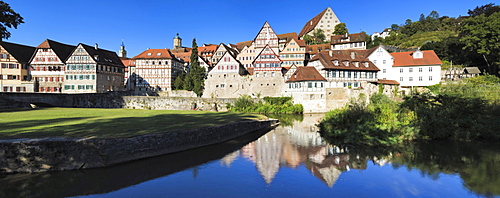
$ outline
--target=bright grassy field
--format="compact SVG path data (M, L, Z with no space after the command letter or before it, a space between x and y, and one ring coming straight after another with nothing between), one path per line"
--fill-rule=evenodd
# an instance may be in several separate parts
M153 110L119 109L99 109L77 108L40 108L38 109L30 109L0 110L0 139L27 138L54 137L87 138L86 137L108 138L121 137L128 137L146 134L167 132L211 126L215 126L250 119L264 119L265 117L260 115L223 112L189 111Z

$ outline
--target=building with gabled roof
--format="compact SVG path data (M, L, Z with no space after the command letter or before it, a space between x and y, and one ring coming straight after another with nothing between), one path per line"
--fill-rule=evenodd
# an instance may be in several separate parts
M141 94L148 94L153 92L162 91L167 91L172 90L172 86L175 79L184 69L183 62L179 60L173 55L169 49L149 49L132 58L135 59L137 80L136 85L136 93Z
M441 68L442 62L433 50L418 50L416 51L390 53L394 58L393 73L396 79L400 84L401 87L416 87L429 86L434 85L439 83L441 79Z
M29 72L30 71L29 62L34 53L36 48L34 47L17 44L3 41L0 41L0 92L33 92L33 83L29 80L31 80Z
M290 42L290 40L298 36L297 35L295 32L291 32L293 33L289 33L281 34L277 35L279 40L278 39L279 47L279 51L283 51L284 48L286 44Z
M63 84L63 93L105 93L109 91L124 91L125 67L122 61L115 52L99 48L96 43L95 46L91 46L80 43L76 47L66 61L65 76L65 80Z
M313 30L318 29L324 30L323 31L328 41L334 30L335 26L341 23L337 16L336 15L330 7L327 7L327 8L307 22L302 29L298 36L302 39L305 35L312 35Z
M243 77L248 74L243 65L239 62L234 54L228 51L226 51L220 58L218 62L214 66L208 73L205 82L205 89L202 97L232 98L236 98L242 94L246 94L249 87L247 86L249 83L245 81L247 78Z
M31 75L34 82L34 92L57 93L62 93L62 85L66 79L64 79L65 73L65 67L66 61L73 51L76 46L69 45L61 43L48 39L47 39L40 44L40 45L36 47L36 51L30 61L31 69Z
M280 53L280 58L283 62L282 63L282 67L284 67L288 69L292 65L300 66L304 66L305 65L306 57L306 45L304 41L303 40L299 40L298 37L294 37L289 40L286 44L283 49Z
M366 33L362 32L360 33L341 35L337 35L331 36L330 42L332 51L333 50L341 50L354 49L365 50L366 48Z
M279 39L277 35L272 28L268 22L266 21L261 28L259 32L256 36L253 41L253 44L256 50L258 51L268 45L276 52L279 52Z

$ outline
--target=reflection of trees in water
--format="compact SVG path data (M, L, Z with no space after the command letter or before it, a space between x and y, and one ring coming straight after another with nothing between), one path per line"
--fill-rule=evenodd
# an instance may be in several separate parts
M353 146L349 147L349 164L351 168L362 168L368 161L372 161L376 164L384 164L390 161L395 169L405 166L409 170L414 169L418 169L422 174L434 180L439 179L439 174L443 173L448 174L458 174L463 181L465 187L478 195L487 196L496 196L500 195L500 159L500 144L472 143L441 141L433 141L431 142L419 142L411 144L402 145L398 147L377 148L362 146Z

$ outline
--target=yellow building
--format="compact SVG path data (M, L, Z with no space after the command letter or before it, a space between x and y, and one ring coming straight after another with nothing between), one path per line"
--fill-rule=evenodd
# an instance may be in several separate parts
M33 83L30 82L29 69L29 61L36 48L28 46L11 43L2 41L0 44L0 92L33 92Z

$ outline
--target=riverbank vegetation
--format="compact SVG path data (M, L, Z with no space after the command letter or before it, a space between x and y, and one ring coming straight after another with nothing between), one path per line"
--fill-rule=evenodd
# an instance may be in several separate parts
M462 82L442 84L430 87L430 91L422 93L416 93L405 97L403 102L397 102L381 94L376 94L371 97L369 104L364 104L364 100L354 101L344 108L334 110L328 113L320 124L320 131L324 137L341 139L344 143L376 145L394 145L405 141L422 139L427 140L431 139L467 141L478 140L500 140L500 121L500 79L494 76L487 75L460 81Z
M255 113L266 114L303 114L303 106L300 104L292 104L292 97L264 97L263 100L264 102L260 101L258 102L254 102L254 99L247 95L243 95L236 99L235 104L227 104L228 109L233 112Z
M105 138L128 137L147 134L175 131L214 126L251 119L266 119L264 115L246 114L227 112L186 111L158 110L153 111L147 110L123 109L101 109L79 108L40 108L38 109L26 109L6 110L0 111L0 139L25 138L59 137L80 138L96 137L97 138Z

